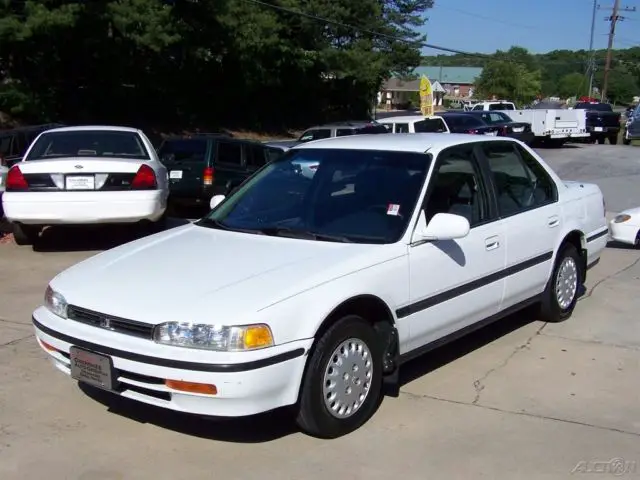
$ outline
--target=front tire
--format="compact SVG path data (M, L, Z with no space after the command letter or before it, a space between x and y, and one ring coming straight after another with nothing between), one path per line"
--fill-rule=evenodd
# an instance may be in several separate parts
M579 290L582 285L583 269L584 268L582 259L576 248L573 244L567 243L559 251L551 277L543 294L540 312L541 320L552 323L561 322L571 317L577 303Z
M13 231L14 239L17 245L21 246L25 246L34 245L39 238L41 228L37 226L27 225L14 224Z
M310 435L326 439L339 437L354 431L362 425L372 416L379 404L382 388L382 354L380 342L372 326L362 318L356 315L347 315L336 322L320 337L310 358L301 387L298 415L296 421L301 430Z

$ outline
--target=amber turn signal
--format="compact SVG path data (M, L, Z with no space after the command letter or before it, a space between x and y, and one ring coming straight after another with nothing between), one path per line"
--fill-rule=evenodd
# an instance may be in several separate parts
M165 379L165 385L169 388L175 390L192 393L215 395L217 394L217 389L215 385L205 384L175 380Z
M59 350L51 345L39 339L40 342L43 348L49 351L56 352L60 351Z

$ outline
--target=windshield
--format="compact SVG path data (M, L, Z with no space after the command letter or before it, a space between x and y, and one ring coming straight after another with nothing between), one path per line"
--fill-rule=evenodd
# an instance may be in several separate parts
M146 160L150 158L140 136L134 132L98 130L84 130L78 131L46 132L42 134L34 144L25 160L29 161L51 159L63 157L91 157L128 158Z
M261 234L287 236L317 240L369 243L392 243L398 241L405 231L421 190L431 159L430 154L408 152L317 148L292 150L276 161L267 165L249 179L233 194L196 224L204 227L219 228Z

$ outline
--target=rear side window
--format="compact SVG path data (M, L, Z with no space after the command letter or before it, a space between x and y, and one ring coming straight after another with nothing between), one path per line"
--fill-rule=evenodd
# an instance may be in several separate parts
M356 133L359 134L376 134L389 133L389 131L384 125L380 124L378 125L367 125L367 126L356 129Z
M265 165L266 161L265 148L260 146L250 145L246 145L245 149L247 157L247 166L252 167L259 168Z
M416 133L437 133L446 132L446 127L443 120L439 118L434 119L427 119L419 121L414 124L414 129Z
M219 141L218 146L216 160L217 163L222 163L232 165L236 165L240 166L242 163L242 156L241 145L238 143L227 142L223 141Z
M396 123L395 126L395 133L409 133L409 127L408 123Z
M355 132L351 129L338 129L336 132L336 137L345 136L353 135L354 133Z
M161 161L189 161L204 162L206 156L207 144L207 140L203 139L178 139L174 140L167 140L163 142L158 151L158 154Z

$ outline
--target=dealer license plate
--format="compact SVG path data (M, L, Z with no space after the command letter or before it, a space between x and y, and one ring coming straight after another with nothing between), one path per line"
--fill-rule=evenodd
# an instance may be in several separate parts
M594 127L594 131L598 132L602 132L603 131L603 127Z
M113 377L114 377L112 361L110 357L91 352L75 347L70 347L71 374L72 378L102 389L113 390Z
M491 131L493 132L485 132L485 135L494 136L498 135L497 134L497 132L495 131Z
M519 133L524 131L524 127L514 127L513 130L513 132Z
M95 180L94 176L66 176L66 190L95 190Z
M181 170L171 170L169 176L172 179L182 179L183 173L183 171Z

